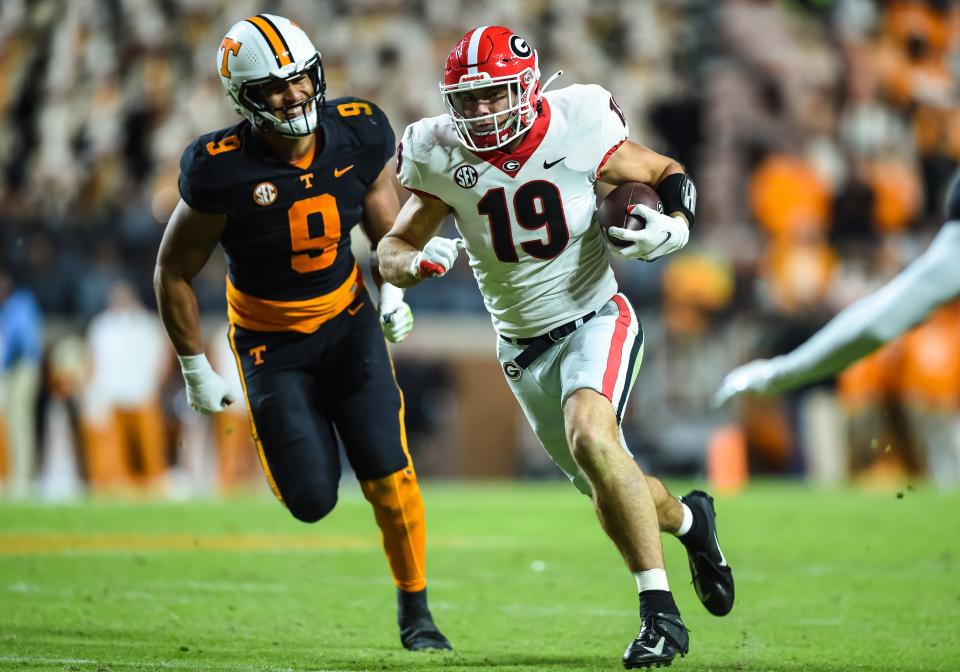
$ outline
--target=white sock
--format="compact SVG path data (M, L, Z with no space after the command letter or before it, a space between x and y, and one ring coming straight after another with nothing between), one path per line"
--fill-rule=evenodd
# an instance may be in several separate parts
M657 590L669 592L670 590L665 569L659 568L641 571L634 574L639 594L651 590Z
M691 528L693 524L693 515L691 510L688 505L681 501L679 502L683 510L683 519L679 529L674 534L675 536L680 537L684 536Z

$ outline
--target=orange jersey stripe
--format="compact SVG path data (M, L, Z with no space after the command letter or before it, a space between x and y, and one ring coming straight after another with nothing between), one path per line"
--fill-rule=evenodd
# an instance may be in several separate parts
M354 268L347 280L336 289L324 295L305 300L295 301L274 301L251 296L236 289L228 276L227 290L228 316L230 323L250 330L271 332L292 331L303 333L313 333L324 323L338 315L355 301L363 289L363 277L355 263Z
M246 19L255 25L261 31L268 41L277 58L281 67L285 66L293 62L291 57L285 46L278 32L270 22L258 15Z
M405 427L405 398L397 380L395 367L388 347L387 353L390 364L392 377L400 398L399 421L401 445L404 453L407 459L407 469L414 470L412 458L409 452Z

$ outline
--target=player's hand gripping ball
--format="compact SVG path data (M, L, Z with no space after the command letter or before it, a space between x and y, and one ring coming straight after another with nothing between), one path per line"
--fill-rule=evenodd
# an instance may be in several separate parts
M602 202L598 212L599 223L613 255L623 259L639 259L651 261L682 248L689 238L689 231L685 222L679 217L671 217L663 212L663 206L655 190L646 184L635 182L618 185Z

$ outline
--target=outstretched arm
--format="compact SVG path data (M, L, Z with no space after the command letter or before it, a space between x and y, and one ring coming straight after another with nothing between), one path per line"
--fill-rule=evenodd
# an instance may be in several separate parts
M744 392L775 393L795 388L834 374L920 323L944 303L960 295L960 272L957 265L960 258L960 219L947 223L922 255L881 289L845 308L807 341L790 353L767 360L756 360L738 368L727 375L715 397L715 403L719 405Z
M443 201L413 194L402 208L391 230L380 242L377 248L380 270L385 280L399 287L409 287L418 283L421 279L445 274L455 260L459 247L459 242L443 238L435 238L444 218L450 213L450 208Z

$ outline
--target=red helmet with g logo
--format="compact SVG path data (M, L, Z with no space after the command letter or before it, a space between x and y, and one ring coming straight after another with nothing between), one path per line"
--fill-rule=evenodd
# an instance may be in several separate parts
M507 28L499 26L482 26L466 33L449 54L440 89L458 137L462 144L474 151L484 151L502 147L529 130L537 116L541 92L537 52L528 45L524 39ZM485 88L506 86L507 107L494 113L475 116L465 116L461 97L466 93L482 96Z

